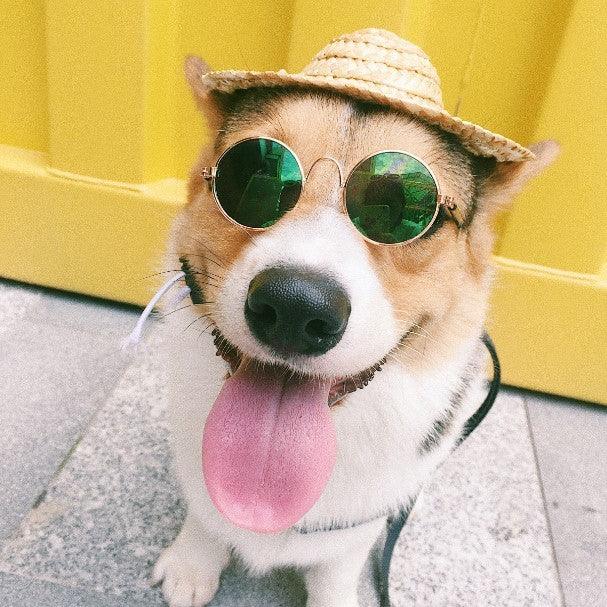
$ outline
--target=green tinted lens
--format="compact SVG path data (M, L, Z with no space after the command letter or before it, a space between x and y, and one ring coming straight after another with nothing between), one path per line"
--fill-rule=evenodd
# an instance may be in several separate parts
M363 161L357 165L348 178L345 195L347 212L357 229L366 237L376 242L392 244L405 242L422 234L432 223L437 212L438 191L436 181L425 165L415 158L400 152L382 152Z
M218 161L215 179L215 193L219 203L227 215L238 223L248 227L259 228L269 227L295 205L301 191L302 183L302 174L296 157L281 143L268 139L256 138L242 141L227 150Z

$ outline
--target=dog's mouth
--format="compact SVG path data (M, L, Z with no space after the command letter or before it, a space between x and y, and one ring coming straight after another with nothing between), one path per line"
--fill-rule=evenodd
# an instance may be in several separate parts
M333 407L341 403L347 395L365 387L371 382L377 372L381 370L387 359L388 358L384 357L373 365L355 375L350 375L336 379L332 384L329 391L328 406ZM218 328L214 328L212 332L216 349L216 355L221 357L230 365L230 375L234 375L243 362L245 358L238 348L227 340ZM292 369L285 365L275 364L276 367L281 367L285 374L293 373ZM247 361L247 364L253 364L264 365L255 361Z
M335 379L309 376L296 373L286 365L262 363L245 356L215 328L213 335L218 355L228 362L230 370L207 418L203 434L202 455L204 479L211 499L220 513L233 524L256 532L275 533L291 527L316 503L330 478L337 458L337 438L331 409L348 394L365 386L381 367L384 361L355 376Z

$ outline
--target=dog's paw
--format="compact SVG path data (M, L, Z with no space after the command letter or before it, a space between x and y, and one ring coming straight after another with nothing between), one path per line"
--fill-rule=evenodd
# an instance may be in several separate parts
M222 567L209 563L207 558L196 559L190 554L185 554L175 542L162 553L153 570L152 581L154 585L162 583L162 591L165 598L170 607L202 607L208 604L217 592Z

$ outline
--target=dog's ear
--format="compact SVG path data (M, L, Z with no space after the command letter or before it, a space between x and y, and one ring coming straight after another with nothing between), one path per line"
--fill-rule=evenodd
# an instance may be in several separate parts
M494 163L481 177L479 185L479 205L480 209L492 215L506 207L516 195L520 193L530 179L538 175L545 169L554 162L560 151L558 143L552 140L546 140L533 145L529 148L535 155L535 159L518 162L502 162Z
M186 56L184 67L184 72L193 94L198 108L203 114L208 122L210 128L214 133L221 127L223 120L228 108L231 95L226 93L222 93L217 91L210 91L203 85L202 76L213 70L204 60L197 56L193 55Z

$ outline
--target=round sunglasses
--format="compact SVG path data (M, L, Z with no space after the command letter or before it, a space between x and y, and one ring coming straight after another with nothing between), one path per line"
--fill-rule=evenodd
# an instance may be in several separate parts
M461 227L463 218L453 198L441 194L438 182L429 167L417 157L399 150L382 150L362 159L352 170L343 184L341 166L333 157L323 157L335 161L339 170L343 210L363 237L369 242L386 245L399 245L419 238L429 231L439 215L441 208ZM259 230L269 228L295 206L302 192L306 179L301 163L295 154L286 144L270 137L253 137L238 141L225 150L218 159L215 166L202 168L202 178L212 181L212 190L220 210L228 220L250 229Z

